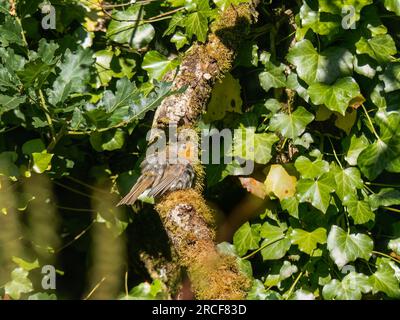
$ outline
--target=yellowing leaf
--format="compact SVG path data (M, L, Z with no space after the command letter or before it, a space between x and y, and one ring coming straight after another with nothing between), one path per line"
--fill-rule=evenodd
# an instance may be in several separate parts
M349 135L351 130L353 127L356 121L357 117L357 111L354 109L350 109L350 112L346 112L345 117L338 113L335 113L337 117L336 121L335 122L335 126L344 131Z
M296 191L296 185L297 181L296 177L289 175L282 165L272 165L269 172L265 183L267 194L271 194L272 193L280 199L280 200L294 196Z
M208 105L207 112L204 116L205 122L210 122L223 119L225 116L226 112L230 112L241 113L241 109L243 102L240 95L241 88L239 80L234 79L232 75L228 73L222 81L222 82L217 82L213 89L212 94L210 101Z

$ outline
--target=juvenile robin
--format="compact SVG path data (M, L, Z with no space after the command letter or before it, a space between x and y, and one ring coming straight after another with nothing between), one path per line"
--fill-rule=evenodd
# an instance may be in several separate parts
M170 144L160 151L148 154L141 164L141 174L136 183L129 192L117 205L132 205L142 195L150 197L158 198L169 192L190 188L194 185L195 175L194 164L197 159L197 155L194 142L189 139L178 139L178 142Z

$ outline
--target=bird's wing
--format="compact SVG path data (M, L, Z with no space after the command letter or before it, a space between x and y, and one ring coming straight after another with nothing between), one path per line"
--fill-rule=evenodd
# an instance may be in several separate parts
M132 205L143 192L151 187L153 183L155 178L153 174L146 174L142 176L141 176L137 182L132 188L128 194L117 204L117 206L124 205Z
M173 185L176 181L184 172L185 165L176 164L174 165L167 166L167 167L162 178L157 185L155 183L152 189L150 190L149 195L155 197L159 196L163 194L170 189L171 185Z

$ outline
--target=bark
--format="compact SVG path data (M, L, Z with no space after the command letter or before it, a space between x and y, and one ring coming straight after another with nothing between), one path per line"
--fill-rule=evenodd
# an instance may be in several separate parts
M156 206L173 247L177 254L180 266L187 270L196 299L244 299L251 284L249 279L240 271L236 262L236 257L223 255L218 252L215 243L215 225L212 211L206 204L198 187L190 190L179 191L169 194ZM255 10L258 0L251 3L246 3L226 9L211 27L212 31L206 43L194 45L188 52L184 58L179 71L173 82L173 87L177 89L187 87L184 93L166 98L157 110L154 118L153 127L166 129L167 125L173 123L180 127L194 127L199 116L204 109L209 99L212 88L215 82L223 77L225 73L229 71L234 60L239 44L248 31L251 24L256 21L257 14Z

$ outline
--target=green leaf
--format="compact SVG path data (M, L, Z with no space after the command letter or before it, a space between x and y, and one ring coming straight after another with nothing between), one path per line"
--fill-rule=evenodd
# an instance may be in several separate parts
M273 116L270 122L270 131L278 131L283 136L287 138L294 139L298 137L303 134L308 124L314 120L314 116L305 109L304 107L300 106L294 112L289 114L283 113L278 113Z
M280 139L274 134L261 133L259 134L255 133L255 128L244 128L236 129L234 133L233 150L230 155L235 157L239 157L246 160L250 160L260 164L267 164L271 160L272 156L272 146Z
M171 41L173 43L175 43L177 50L180 50L184 45L189 44L188 38L187 38L185 34L180 31L178 31L172 36Z
M153 39L155 35L155 29L151 24L145 23L138 23L137 20L142 20L145 14L142 6L140 4L131 6L126 11L115 11L112 15L115 20L112 20L108 26L106 36L112 40L121 44L129 44L133 48L138 50L146 47Z
M327 234L326 229L322 228L318 228L312 232L308 232L304 230L298 229L294 229L290 235L292 244L298 244L299 250L309 255L312 255L313 251L317 248L317 244L325 244L327 239Z
M6 47L10 45L11 44L23 45L22 35L22 31L20 26L17 22L15 18L10 15L6 15L4 23L0 26L0 41L2 44L2 46Z
M104 107L107 113L112 113L118 109L125 107L129 107L133 102L134 98L137 98L138 94L139 94L134 83L131 83L127 78L123 78L118 80L116 84L116 95L111 91L106 90L100 103L100 106Z
M259 74L259 79L261 87L267 92L272 88L282 88L286 86L286 77L284 73L285 69L285 67L282 63L280 66L276 66L271 63L267 63L265 71Z
M51 294L39 292L29 296L28 299L29 300L57 300L57 296L55 294Z
M5 290L5 294L9 295L12 299L16 300L20 299L21 295L21 294L26 293L33 291L33 287L32 283L28 277L28 271L27 271L22 268L17 268L12 271L11 276L11 281L5 284L4 288Z
M31 87L37 88L41 88L52 71L55 65L50 65L40 60L35 60L37 61L32 61L26 64L25 65L24 70L16 72L26 89L28 89Z
M362 189L364 185L359 170L356 168L348 168L343 170L339 170L335 175L336 189L336 193L339 197L343 203L345 197L350 194L354 193L358 189Z
M331 300L361 300L362 296L362 293L366 293L371 292L372 288L369 282L369 278L366 275L352 271L348 274L340 281L335 279L330 281L328 284L324 285L322 292L324 299Z
M325 213L329 206L331 198L331 194L335 189L335 182L331 174L326 173L316 180L311 180L305 179L298 181L297 188L299 200L301 202L308 202L312 204L316 208Z
M385 92L388 93L395 91L400 89L400 63L390 63L383 74L379 76L379 79L384 82L385 86Z
M186 29L186 32L189 38L192 38L194 34L196 36L198 41L203 42L205 42L207 38L208 26L208 18L206 13L202 11L198 11L190 14L187 16L182 24Z
M367 201L362 201L358 200L355 196L353 196L350 192L349 195L345 196L343 202L346 206L349 214L353 219L355 224L364 224L368 222L369 221L374 221L375 219L375 215L372 211L370 205Z
M117 150L122 148L125 142L125 134L123 130L119 129L116 130L112 130L104 132L95 132L91 134L90 139L91 144L95 150L99 152L104 151L110 151Z
M17 95L11 96L0 94L0 115L11 110L15 109L25 102L27 97L23 96L19 96Z
M385 63L391 60L393 55L397 54L397 49L395 43L393 39L390 35L387 34L383 35L378 35L368 40L363 37L356 43L357 54L366 54L368 55L380 63Z
M295 163L295 167L297 171L301 174L302 178L307 179L312 179L317 178L321 176L329 171L329 163L326 161L319 159L314 160L316 161L312 161L308 158L304 156L299 156L301 157L298 157Z
M368 261L372 255L373 245L374 245L372 239L368 236L364 234L356 233L358 234L349 234L339 227L334 224L331 229L328 236L327 242L327 246L330 253L331 258L340 269L349 262L355 261L356 259L360 258L364 259Z
M54 154L47 153L47 151L43 151L45 152L38 153L36 152L32 153L33 161L33 170L38 173L42 173L48 170L50 170L51 166L51 161L54 155Z
M346 77L338 80L332 85L328 85L321 83L314 83L308 88L308 92L310 96L312 102L317 105L324 105L332 111L336 111L344 116L346 111L349 106L351 101L355 98L360 96L360 89L357 83L354 79L350 77Z
M385 188L380 190L378 194L372 194L369 198L369 202L373 210L377 209L380 207L388 207L394 205L400 205L400 191L396 190L392 188Z
M233 243L239 256L243 256L250 250L254 250L259 248L259 243L261 238L260 235L260 224L251 225L247 222L239 228L234 235L233 239Z
M297 38L303 38L309 29L311 29L316 33L322 35L333 35L339 31L341 27L340 18L333 16L328 16L324 13L312 10L312 8L306 3L308 2L304 2L300 9L301 28L297 30Z
M366 135L362 135L359 137L352 135L351 137L350 144L349 148L345 157L345 159L349 165L354 166L356 166L358 158L361 152L367 148L369 144L368 139L364 136Z
M380 129L380 139L367 147L359 156L358 161L358 165L362 173L370 180L376 179L385 169L390 172L400 172L400 166L396 166L396 164L399 160L400 154L400 112L378 112L375 117Z
M163 284L161 280L157 279L150 283L144 282L136 286L130 291L128 295L121 298L123 300L166 300L168 296L167 290L166 289L165 284Z
M395 274L395 270L391 267L389 263L378 260L377 263L377 267L378 267L377 271L370 276L369 281L372 287L372 292L374 293L381 292L385 293L388 297L395 298L400 298L400 292L399 281Z
M400 3L396 0L384 0L384 4L387 10L394 12L399 16L400 16Z
M261 237L265 239L263 241L261 244L262 249L261 252L264 261L269 260L278 260L285 256L291 245L290 238L285 236L285 232L287 229L287 225L275 226L270 224L266 222L262 226L260 232Z
M270 288L274 286L280 287L280 283L286 279L290 278L292 275L298 272L298 270L297 266L293 265L288 261L284 261L282 266L279 271L279 274L268 274L268 275L265 281L265 285Z
M150 79L154 79L161 80L166 73L174 69L178 66L179 62L177 59L171 60L156 51L153 50L146 53L143 60L142 68L148 72Z
M373 3L373 0L319 0L319 11L324 12L340 15L342 15L342 9L348 7L352 7L355 11L355 17L357 21L359 20L361 11L364 7Z
M304 40L297 43L289 52L287 59L289 62L296 66L297 72L300 78L310 85L314 83L319 82L330 84L332 83L340 77L351 75L353 68L353 56L347 49L336 47L331 47L325 51L324 51L319 54L312 44L309 40Z
M299 202L296 196L288 198L283 199L280 201L282 209L288 211L289 214L293 217L298 219L299 217L299 208L298 210Z
M400 238L396 239L394 239L389 241L388 246L388 248L394 252L398 255L400 255Z
M17 257L12 257L12 261L18 265L21 268L29 272L30 271L36 269L40 267L39 262L37 259L35 261L31 262L29 262L21 258Z
M34 139L26 142L22 145L22 152L27 155L31 155L33 153L40 153L46 149L46 148L44 144L41 139Z
M58 65L61 70L53 85L53 88L47 91L49 97L48 99L51 104L56 105L65 101L71 93L84 92L85 90L85 82L88 81L90 76L88 68L93 62L91 50L85 49L86 50L79 49L76 53L72 53L68 48L65 54L63 62Z

